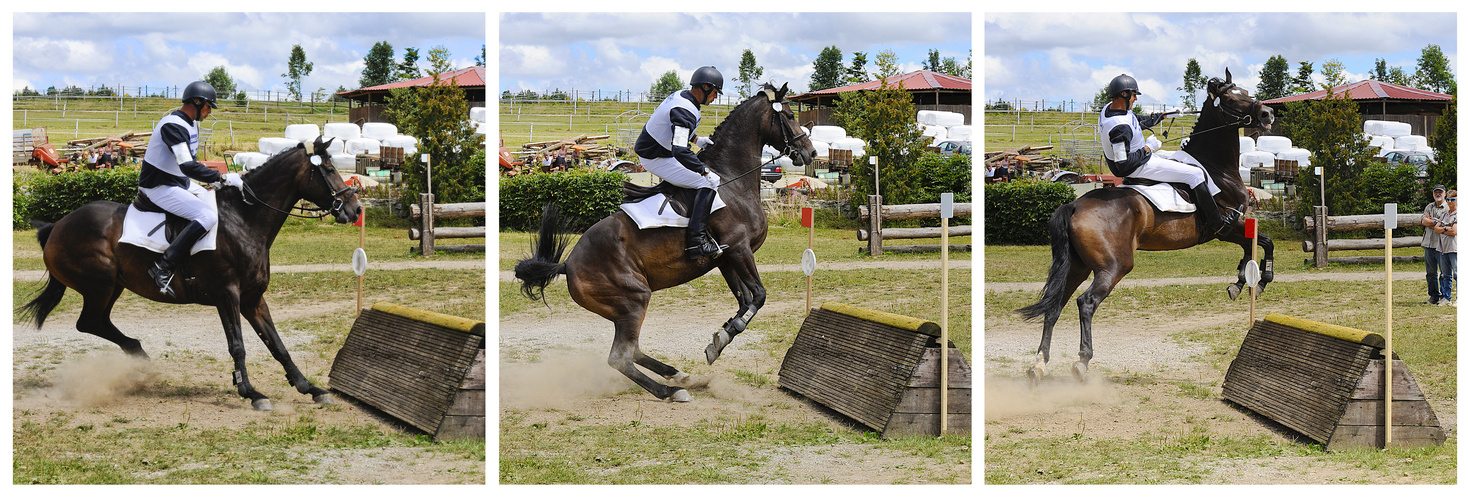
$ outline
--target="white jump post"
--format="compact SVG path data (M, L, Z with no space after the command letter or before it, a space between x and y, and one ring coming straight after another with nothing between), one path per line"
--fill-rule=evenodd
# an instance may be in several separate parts
M1252 328L1255 321L1255 311L1257 295L1259 275L1256 258L1257 258L1257 218L1245 219L1245 236L1251 241L1250 256L1245 269L1245 278L1250 291L1249 314L1249 327Z
M946 435L948 426L948 380L949 376L948 365L949 360L948 341L948 319L949 311L948 288L949 261L948 256L948 244L949 240L948 221L953 215L953 193L942 193L940 197L941 241L941 257L942 263L941 286L941 295L940 352L940 421L939 436Z
M812 297L813 275L815 268L815 256L813 250L814 233L813 220L813 207L801 207L801 222L802 226L809 228L808 235L808 248L803 252L801 260L801 268L806 277L806 312L809 313L812 308Z
M1384 205L1384 224L1386 244L1385 267L1386 278L1385 293L1385 364L1387 368L1384 373L1385 389L1383 395L1385 419L1384 425L1385 437L1383 448L1388 448L1392 445L1393 399L1393 381L1395 369L1395 364L1393 360L1392 312L1392 266L1393 257L1392 232L1397 226L1397 204L1389 203Z

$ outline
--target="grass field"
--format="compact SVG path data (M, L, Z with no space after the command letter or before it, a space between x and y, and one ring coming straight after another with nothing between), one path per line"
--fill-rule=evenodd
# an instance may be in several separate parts
M634 138L657 103L617 102L613 101L587 101L574 103L566 102L520 102L499 104L499 132L506 146L516 150L523 143L574 137L580 134L597 135L612 135L608 142L618 139L618 129L630 129ZM702 107L702 119L695 133L707 137L735 105L716 103Z
M1097 113L1074 112L1034 112L986 111L984 115L984 137L981 149L988 152L1031 146L1055 145L1057 149L1043 153L1063 156L1059 150L1064 141L1071 140L1093 141L1097 138L1095 128L1098 117ZM1174 140L1187 136L1196 120L1196 115L1184 115L1174 120L1164 121L1153 129L1160 140ZM1077 166L1081 173L1107 173L1105 163L1101 162L1098 150L1096 159ZM1166 142L1164 148L1176 149L1176 142ZM1161 137L1163 130L1168 132L1168 138Z

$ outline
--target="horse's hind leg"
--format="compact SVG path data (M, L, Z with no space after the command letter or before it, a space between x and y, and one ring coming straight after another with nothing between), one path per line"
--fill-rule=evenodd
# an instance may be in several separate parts
M266 302L263 297L242 303L244 315L273 356L284 368L288 381L299 393L311 395L314 402L321 404L330 404L334 402L329 392L312 384L300 370L291 358L273 323Z
M1077 262L1073 262L1068 272L1062 298L1059 303L1063 305L1045 313L1044 320L1044 326L1040 345L1036 353L1034 365L1026 371L1027 376L1033 387L1044 377L1049 357L1049 351L1054 329L1063 310L1064 301L1068 299L1085 279L1089 276L1090 270L1082 266Z
M114 287L109 290L89 290L83 294L84 304L76 325L78 331L95 335L117 344L127 355L145 359L150 358L142 348L139 341L124 334L114 325L110 318L113 306L122 293L122 287Z
M1130 258L1124 261L1118 262L1119 266L1097 271L1091 286L1077 300L1081 326L1079 361L1072 364L1072 373L1079 380L1084 382L1087 377L1088 365L1093 356L1092 331L1092 318L1099 305L1111 292L1119 281L1131 270L1132 264Z
M675 402L687 402L692 398L684 388L666 386L653 380L634 365L641 364L671 379L681 372L672 367L652 359L641 352L637 344L643 319L643 313L615 320L615 336L608 360L609 365L659 399L670 399ZM656 363L657 368L648 365Z

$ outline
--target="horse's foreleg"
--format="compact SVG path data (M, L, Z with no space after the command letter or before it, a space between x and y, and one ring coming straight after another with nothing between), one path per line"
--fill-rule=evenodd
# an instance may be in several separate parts
M717 360L723 349L732 342L733 338L746 329L749 323L765 303L766 294L750 251L741 249L738 253L732 254L726 250L724 263L720 265L720 270L740 306L735 316L726 321L718 331L714 333L710 344L705 351L707 363L711 364Z
M217 307L225 333L229 352L234 363L235 368L232 374L233 382L240 396L251 400L252 407L256 410L263 411L273 411L273 406L268 398L254 389L249 380L245 361L246 351L243 344L241 327L239 319L241 315L240 311L237 291L226 291L227 296L222 299Z
M330 404L334 402L329 392L311 383L298 368L291 358L273 323L267 304L263 297L242 303L244 315L273 356L283 366L289 383L301 393L311 395L315 403Z
M1274 246L1271 238L1262 234L1257 234L1259 246L1263 248L1265 256L1261 268L1261 275L1258 287L1258 294L1262 294L1267 284L1273 281L1274 276L1273 265L1273 252Z

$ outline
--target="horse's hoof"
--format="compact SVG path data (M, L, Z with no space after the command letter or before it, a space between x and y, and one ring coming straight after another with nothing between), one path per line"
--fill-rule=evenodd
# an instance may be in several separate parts
M683 386L687 385L691 379L691 375L681 371L670 377L666 377L666 379L670 385Z
M1236 300L1241 293L1242 288L1236 283L1228 285L1226 290L1231 300Z
M732 339L727 332L721 330L714 334L711 343L707 346L705 351L707 362L711 365L720 357L722 349L728 345Z
M1087 366L1084 362L1077 361L1072 364L1072 375L1080 382L1087 382Z
M679 403L691 401L691 396L685 389L679 388L668 398L670 402L679 402Z
M268 398L260 398L262 399L253 400L252 403L254 410L259 411L263 411L268 412L273 411L273 406Z
M335 404L334 398L328 393L324 393L313 396L313 401L318 404L327 405Z

